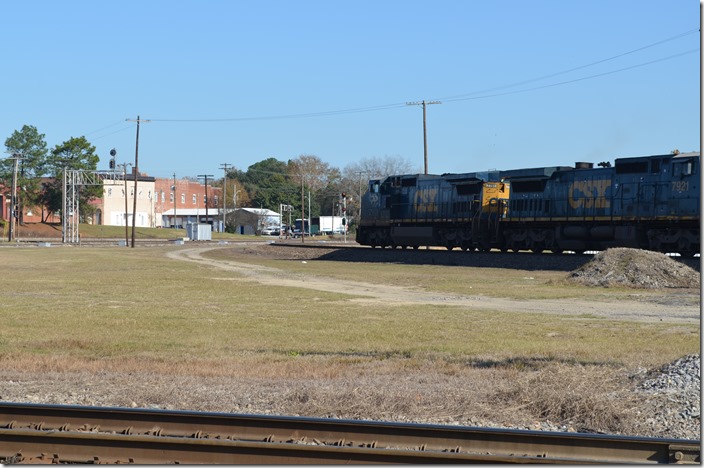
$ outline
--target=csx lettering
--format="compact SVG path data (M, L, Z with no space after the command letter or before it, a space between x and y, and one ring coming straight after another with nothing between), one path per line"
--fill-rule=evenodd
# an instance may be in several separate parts
M680 193L685 192L689 190L689 182L687 181L672 181L672 186L671 190L674 192L678 192Z
M596 180L576 181L571 184L569 192L569 201L570 205L573 209L584 208L610 208L610 200L606 198L606 191L611 185L611 179L604 180Z
M419 214L429 213L433 213L436 211L435 202L438 190L436 189L420 189L416 191L414 204L416 213Z

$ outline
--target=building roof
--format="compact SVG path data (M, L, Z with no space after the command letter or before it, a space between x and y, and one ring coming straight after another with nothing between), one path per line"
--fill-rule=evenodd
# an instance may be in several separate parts
M259 208L240 208L236 210L242 210L260 216L279 216L279 213L276 212L268 209Z
M204 207L197 208L176 208L176 216L196 216L200 215L204 216L206 211ZM279 216L279 213L273 211L268 209L246 208L239 208L235 211L241 210L259 216ZM222 215L222 208L214 208L208 207L208 215ZM174 209L172 208L161 213L163 215L170 216L174 216Z
M182 208L176 209L176 216L205 216L206 212L205 207L201 208ZM208 216L213 215L220 215L221 212L219 208L210 208L209 206L208 210ZM174 209L172 208L168 210L161 213L161 215L172 216L174 215Z

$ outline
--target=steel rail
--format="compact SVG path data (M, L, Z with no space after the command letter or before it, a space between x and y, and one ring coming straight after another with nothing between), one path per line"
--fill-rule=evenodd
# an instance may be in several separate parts
M139 409L0 403L0 461L28 463L69 462L90 463L254 463L258 464L415 463L549 463L572 464L635 463L700 463L700 441L501 429L363 421Z

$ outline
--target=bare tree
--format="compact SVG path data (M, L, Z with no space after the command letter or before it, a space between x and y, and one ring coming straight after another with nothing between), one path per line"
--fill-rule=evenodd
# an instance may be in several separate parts
M381 179L393 175L409 174L413 172L413 164L406 159L399 156L390 156L386 155L382 157L375 156L370 158L364 158L357 162L347 165L342 172L342 176L341 191L346 194L347 202L347 211L353 220L358 220L360 213L360 203L362 195L366 192L369 179Z
M362 159L355 163L349 164L343 171L343 178L356 180L359 173L366 174L366 178L381 178L393 175L407 174L413 172L413 164L408 160L399 156L392 156L386 155L382 157L376 156Z
M339 171L333 168L327 163L322 161L318 156L312 155L301 155L296 158L289 161L289 165L293 173L297 176L305 176L306 184L313 192L317 192L326 187L331 183L336 176L339 177Z

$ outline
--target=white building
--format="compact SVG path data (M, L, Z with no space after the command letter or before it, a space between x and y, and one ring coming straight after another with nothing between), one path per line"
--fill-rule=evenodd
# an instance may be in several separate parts
M207 215L205 207L197 208L178 208L175 210L172 208L161 213L161 218L159 226L167 227L176 225L185 229L188 224L213 224L213 231L223 231L222 226L222 210L218 208L208 208Z

